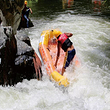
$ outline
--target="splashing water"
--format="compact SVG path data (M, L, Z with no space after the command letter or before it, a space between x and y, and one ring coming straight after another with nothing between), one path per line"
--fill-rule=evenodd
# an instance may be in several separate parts
M50 81L48 77L45 73L46 73L46 71L43 66L42 68L44 75L42 81L38 81L35 79L33 79L29 81L25 79L22 83L18 83L15 87L1 87L0 85L0 110L110 110L110 72L109 74L110 68L110 22L104 19L97 17L86 16L78 15L73 15L69 13L65 14L61 13L63 14L58 15L54 20L50 20L41 18L40 20L33 20L34 24L34 27L29 29L25 29L25 32L29 35L33 47L39 56L40 57L38 50L38 46L41 32L44 30L51 29L60 29L60 31L65 32L71 32L73 33L73 37L71 37L71 41L72 40L77 53L77 55L81 63L81 67L74 67L72 63L66 70L65 75L69 80L71 85L67 88L65 93L62 88L56 87L54 83ZM23 31L20 32L23 33Z

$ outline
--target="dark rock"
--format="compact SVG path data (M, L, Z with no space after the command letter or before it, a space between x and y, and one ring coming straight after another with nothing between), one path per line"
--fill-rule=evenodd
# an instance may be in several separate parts
M27 28L26 20L21 18L20 24L18 28L19 31L21 28ZM34 26L31 20L30 19L31 18L28 18L29 20L29 27L33 27Z
M25 55L23 54L28 55L33 55L34 51L32 47L28 45L24 42L19 40L17 40L17 56L21 55Z
M38 78L36 79L41 79L42 75L41 66L41 62L39 58L32 47L30 45L26 44L24 39L21 39L24 41L17 40L17 46L18 50L17 53L16 57L17 56L15 60L15 70L16 70L15 72L17 76L16 82L21 81L25 78L27 79ZM30 42L29 37L24 37L26 40L27 42L27 38ZM35 61L36 58L36 63ZM36 68L37 66L37 70Z
M14 36L13 31L12 29L7 27L8 28L4 28L4 32L6 36L5 42L3 44L5 45L2 45L1 52L1 64L2 68L0 72L1 78L1 83L4 85L8 85L6 84L12 85L14 81L14 74L15 76L14 71L15 67L14 69L15 65L14 63L15 59L17 50L17 46L15 37Z
M3 26L11 26L13 30L13 33L16 34L17 29L19 25L21 19L21 15L24 4L24 0L10 0L12 1L8 0L0 0L0 7L2 14L3 17L0 18L2 18Z
M30 46L31 46L30 38L26 35L21 36L23 35L18 35L17 38L18 39L24 42Z
M0 25L2 21L1 18L0 16L0 18Z
M24 78L29 79L35 78L40 79L42 75L41 67L41 63L39 58L32 47L30 41L29 37L24 36L17 38L15 38L15 35L17 31L21 19L21 15L24 3L24 0L0 0L0 17L2 21L2 23L3 29L0 29L0 84L5 85L13 85L20 81L22 81Z
M41 79L42 75L41 64L41 62L39 58L30 44L30 43L29 44L25 42L25 41L29 40L28 42L30 42L29 36L28 38L28 36L23 37L22 35L21 37L18 37L20 38L16 40L17 42L17 51L14 61L15 62L14 65L13 65L11 70L7 71L10 74L5 75L7 76L7 84L11 84L9 85L16 84L18 82L22 81L23 79L27 79L29 80L33 78ZM1 47L0 50L4 51L3 50L7 47L3 46L5 41L2 37L0 40L0 46ZM1 77L2 73L0 76L0 77L1 82L0 83L3 84L4 84L4 81L2 80L1 79L3 79L2 75ZM2 70L3 69L1 63L0 66L0 70ZM11 57L8 53L7 57L11 58ZM12 69L13 70L13 74L12 75L11 71ZM10 59L10 62L12 62L12 59ZM1 51L0 52L1 55ZM10 69L10 67L8 68Z

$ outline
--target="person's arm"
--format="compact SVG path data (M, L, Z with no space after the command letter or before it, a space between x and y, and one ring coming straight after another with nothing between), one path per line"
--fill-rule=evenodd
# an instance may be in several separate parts
M57 49L57 54L56 59L55 66L56 68L57 64L60 54L60 48L61 44L59 43L58 42Z
M70 37L74 34L70 33L63 33L65 34L69 37Z
M32 15L32 10L33 9L29 8L31 13Z

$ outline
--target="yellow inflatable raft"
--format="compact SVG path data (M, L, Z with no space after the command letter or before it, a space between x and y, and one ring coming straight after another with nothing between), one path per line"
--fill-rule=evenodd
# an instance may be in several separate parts
M59 73L61 71L61 67L62 68L65 61L66 54L61 50L63 52L61 52L62 54L60 58L59 58L60 60L57 66L58 67L60 68L58 69L59 68L56 69L54 65L56 59L57 51L57 42L54 38L61 34L62 34L62 32L55 29L56 30L49 30L43 31L40 38L39 49L40 54L46 68L47 72L48 76L49 74L50 79L52 79L60 85L62 85L66 87L69 85L68 79L63 76Z

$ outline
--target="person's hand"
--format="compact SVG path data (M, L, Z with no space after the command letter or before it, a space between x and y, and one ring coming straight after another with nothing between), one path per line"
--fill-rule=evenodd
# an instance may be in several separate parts
M69 32L69 36L72 36L74 34L70 33Z
M64 33L69 37L70 37L74 34L71 33Z

